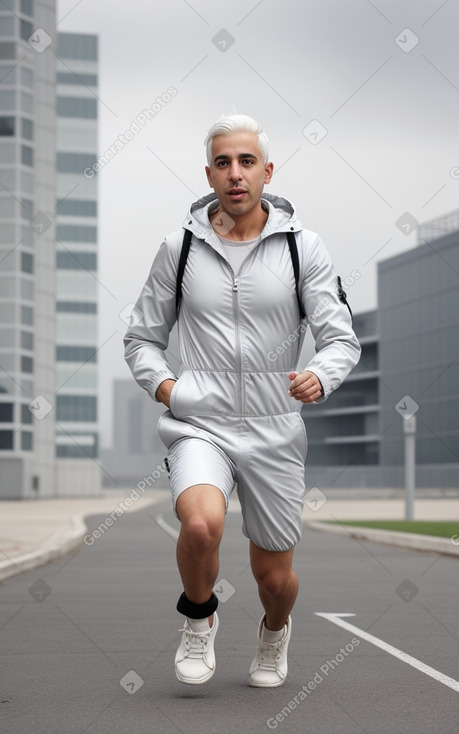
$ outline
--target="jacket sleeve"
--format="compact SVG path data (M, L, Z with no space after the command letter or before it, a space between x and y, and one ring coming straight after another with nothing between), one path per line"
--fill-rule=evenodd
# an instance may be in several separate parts
M132 312L127 332L124 337L125 359L137 383L146 390L150 397L159 403L155 394L160 383L167 379L178 379L168 364L164 353L169 343L169 335L176 320L176 311L175 302L177 265L178 255L174 258L174 250L165 240L160 247L154 260L148 277Z
M360 359L361 348L352 326L352 320L348 307L339 300L337 274L321 238L317 236L311 248L308 248L302 285L302 297L308 323L315 341L316 354L304 369L313 372L320 379L324 395L316 401L317 403L325 401L333 391L338 388Z

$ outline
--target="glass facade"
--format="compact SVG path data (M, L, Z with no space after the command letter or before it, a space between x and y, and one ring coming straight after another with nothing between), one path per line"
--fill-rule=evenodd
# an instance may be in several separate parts
M56 439L56 456L61 460L98 458L97 345L97 185L95 180L88 181L83 175L85 169L92 166L97 158L97 45L97 37L89 35L62 33L58 35L57 88L57 198L56 202L57 332L56 357L57 366Z

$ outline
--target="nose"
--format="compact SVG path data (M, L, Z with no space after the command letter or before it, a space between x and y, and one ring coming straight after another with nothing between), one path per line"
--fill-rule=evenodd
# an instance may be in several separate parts
M235 160L234 159L231 164L229 172L229 176L231 180L231 181L236 182L240 180L241 180L242 176L241 175L241 171L239 163L239 161Z

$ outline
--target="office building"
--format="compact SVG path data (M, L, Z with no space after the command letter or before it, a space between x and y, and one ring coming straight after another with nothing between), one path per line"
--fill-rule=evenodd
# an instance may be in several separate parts
M57 278L56 310L57 316L56 358L57 362L56 405L56 450L59 493L74 494L92 494L100 489L100 469L98 461L98 407L97 288L97 178L85 176L84 172L92 167L97 157L98 36L68 33L59 33L57 59L57 196L56 204Z
M26 0L7 0L0 5L0 307L0 496L13 498L55 495L55 485L55 346L56 315L55 308L55 159L56 120L55 55L52 36L45 29L55 29L55 3Z
M97 365L94 355L97 349L96 332L96 234L97 198L95 182L88 182L77 166L97 152L97 38L66 33L56 38L56 3L26 0L6 0L0 6L0 465L0 498L25 498L94 493L100 489L100 469L97 462Z
M340 487L402 487L404 483L404 415L414 414L416 421L416 485L428 488L459 488L459 212L452 212L418 226L418 246L378 263L378 306L376 311L354 315L354 327L362 346L362 359L342 386L323 404L303 407L302 412L309 436L309 453L306 471L307 486Z

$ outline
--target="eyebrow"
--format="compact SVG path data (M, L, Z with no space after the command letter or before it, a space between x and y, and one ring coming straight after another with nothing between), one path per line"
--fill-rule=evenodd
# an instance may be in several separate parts
M253 154L249 153L243 153L238 156L239 159L247 158L251 158L252 159L257 160L257 156ZM214 162L214 163L220 160L230 160L230 156L226 155L219 155L215 157Z

